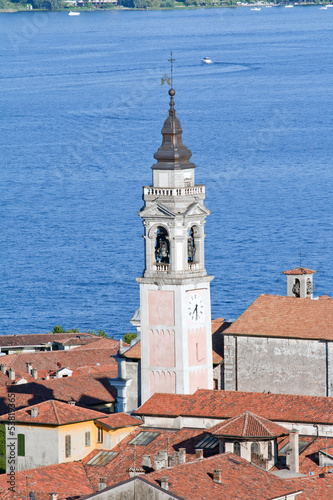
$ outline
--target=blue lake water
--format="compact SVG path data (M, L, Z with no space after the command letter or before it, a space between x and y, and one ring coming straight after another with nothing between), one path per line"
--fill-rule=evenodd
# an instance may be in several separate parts
M168 109L167 89L159 81L169 68L167 61L172 48L175 59L176 108L184 130L183 141L193 152L197 183L206 183L206 205L212 212L206 223L206 269L216 277L212 283L212 316L234 319L261 293L286 294L286 280L281 271L298 266L301 247L303 266L319 271L315 276L316 294L333 295L332 237L333 125L333 8L323 12L316 7L278 8L254 12L247 8L152 12L87 12L71 18L65 12L0 14L0 334L36 333L50 331L57 323L66 328L101 329L118 337L134 328L127 322L139 304L139 287L135 280L143 271L142 224L136 213L142 206L142 185L150 184L153 155L161 143L160 131ZM202 65L200 59L208 55L215 64Z

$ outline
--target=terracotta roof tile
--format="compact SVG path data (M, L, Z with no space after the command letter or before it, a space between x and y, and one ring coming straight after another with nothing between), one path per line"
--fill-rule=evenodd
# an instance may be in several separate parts
M94 492L85 473L84 467L80 463L74 462L41 467L15 473L15 485L16 495L8 491L8 477L6 474L0 475L0 497L2 500L17 499L26 499L29 492L33 492L38 500L49 500L51 492L59 493L58 500L71 499L90 494Z
M248 411L246 411L239 415L209 429L209 433L218 436L248 437L277 437L282 435L289 434L289 431L285 428L268 420L254 414Z
M55 342L63 342L71 338L81 338L84 343L88 339L93 339L96 337L91 334L85 333L60 333L58 334L48 333L46 334L31 334L9 335L0 335L0 346L19 346L42 345Z
M294 479L291 481L294 486L295 487L300 489L304 492L300 495L299 500L333 500L333 474L327 473L323 470L321 474L317 476L311 476L305 477L298 479Z
M79 377L70 377L55 379L36 381L26 384L13 386L9 386L0 389L0 414L5 414L8 410L8 392L15 393L15 404L18 409L26 406L35 404L52 399L54 399L66 402L73 401L82 406L89 406L104 403L102 404L115 402L116 391L110 384L108 375L99 374L95 376L90 374Z
M316 273L316 271L302 267L298 267L287 271L284 271L283 274L288 275L299 275L312 274Z
M313 300L271 295L260 295L249 307L230 327L226 329L225 334L252 336L279 337L325 340L333 340L333 301L329 300Z
M103 338L96 336L95 337L92 342L87 345L82 345L79 347L75 348L76 351L80 350L91 349L112 349L116 351L119 349L119 340L112 339L107 337Z
M102 417L104 413L76 406L66 403L54 400L50 400L34 405L31 407L18 410L15 413L15 421L18 423L42 424L55 426L64 425L71 423L98 419ZM8 421L8 414L0 416L0 421ZM35 417L31 416L32 409L36 409L37 413Z
M216 498L223 500L237 499L246 500L258 500L260 491L260 500L270 500L300 491L300 488L256 467L245 460L231 453L226 453L201 460L197 460L192 462L146 475L145 479L156 484L160 485L162 477L168 477L169 491L178 495L187 500L210 500ZM213 482L213 473L216 469L221 471L221 484Z
M26 371L26 364L27 362L31 363L32 367L38 370L47 370L56 371L60 368L67 367L71 369L75 369L79 367L88 365L93 366L97 364L114 364L116 367L116 362L112 356L116 354L118 350L117 346L101 349L88 348L84 345L84 349L78 348L70 350L32 352L28 353L24 352L3 357L7 366L7 371L10 367L16 370Z
M246 410L251 411L267 419L282 422L291 422L328 423L333 424L333 398L308 396L277 394L243 392L237 391L224 391L199 389L192 395L155 394L138 409L133 414L177 417L178 416L191 416L224 419L235 417Z
M126 413L115 413L100 419L97 421L110 429L115 429L127 427L132 426L142 425L143 421L141 419L132 416Z

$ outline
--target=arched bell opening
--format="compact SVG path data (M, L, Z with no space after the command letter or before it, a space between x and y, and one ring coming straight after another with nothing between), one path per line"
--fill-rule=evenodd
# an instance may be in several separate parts
M315 288L313 283L311 279L309 278L308 277L306 284L306 291L307 295L312 295L314 291L314 287Z
M189 232L187 247L188 262L190 263L194 263L195 261L196 248L194 234L194 227L191 227L190 231Z
M160 226L156 229L155 250L155 257L156 263L169 264L170 256L170 252L168 235L167 231L164 227Z
M300 296L300 281L297 277L295 280L295 282L292 288L292 293L293 293L295 297L299 298Z

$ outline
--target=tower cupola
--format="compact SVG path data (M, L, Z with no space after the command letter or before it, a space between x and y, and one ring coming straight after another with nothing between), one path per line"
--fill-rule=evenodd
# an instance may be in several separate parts
M195 165L189 161L193 153L182 143L182 132L183 132L180 121L176 115L176 112L174 108L174 99L175 91L172 87L169 91L170 99L170 105L167 119L165 121L162 129L163 141L161 146L154 155L155 159L159 162L153 166L152 169L184 169L195 168Z
M306 298L313 298L314 287L313 280L313 276L316 272L316 271L302 267L297 268L282 272L287 276L287 297Z

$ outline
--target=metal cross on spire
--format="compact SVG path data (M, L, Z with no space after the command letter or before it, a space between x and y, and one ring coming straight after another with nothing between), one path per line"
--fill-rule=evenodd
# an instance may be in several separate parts
M171 88L173 88L173 62L175 62L175 60L172 56L172 50L171 52L171 57L168 61L170 62L171 66Z

